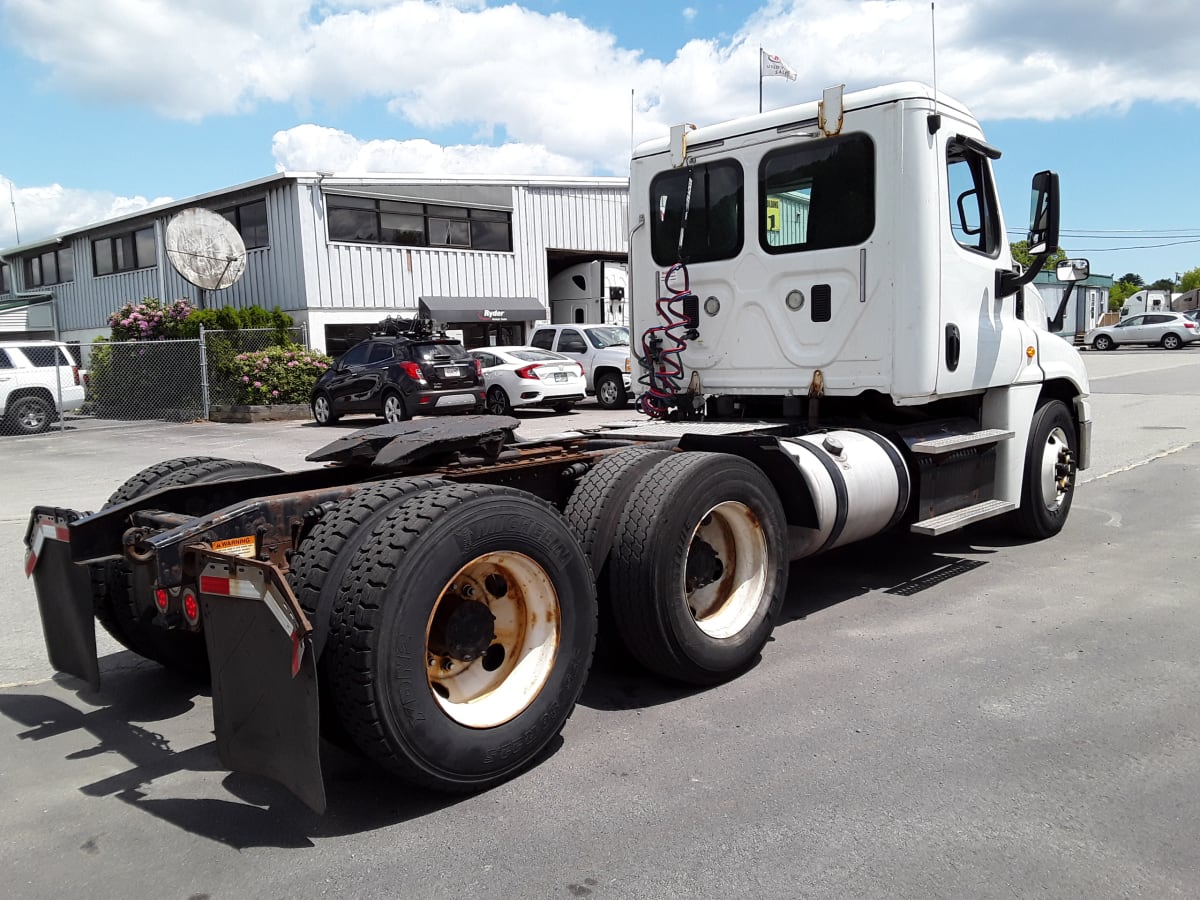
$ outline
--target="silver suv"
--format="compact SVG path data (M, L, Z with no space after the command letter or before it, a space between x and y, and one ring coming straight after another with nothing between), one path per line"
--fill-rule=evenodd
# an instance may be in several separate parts
M62 412L77 409L83 405L85 392L79 367L71 356L66 344L54 341L14 341L0 343L0 430L25 434L35 434L46 430Z
M1184 345L1200 339L1200 324L1180 312L1155 312L1129 316L1112 325L1095 328L1086 334L1085 342L1097 350L1109 350L1120 344L1144 344L1150 346L1160 346L1168 350L1178 349Z

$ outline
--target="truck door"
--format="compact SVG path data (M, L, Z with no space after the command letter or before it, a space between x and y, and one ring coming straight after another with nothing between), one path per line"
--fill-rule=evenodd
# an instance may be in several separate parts
M936 387L937 394L945 395L1013 383L1024 360L1024 342L1016 314L1016 295L998 299L995 290L997 270L1011 265L1004 227L995 189L989 158L1000 155L979 140L950 132L945 143L946 225L942 233L941 294L941 349Z

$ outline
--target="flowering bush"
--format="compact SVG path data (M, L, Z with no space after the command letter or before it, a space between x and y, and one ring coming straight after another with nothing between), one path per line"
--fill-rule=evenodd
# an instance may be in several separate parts
M314 384L319 377L332 363L332 358L292 343L284 346L275 346L265 350L238 354L231 362L231 373L240 387L237 403L248 405L307 404Z
M108 321L112 331L111 335L112 341L143 340L160 340L182 337L182 323L192 314L193 309L187 299L180 299L166 305L156 298L145 298L139 303L128 302L109 316Z

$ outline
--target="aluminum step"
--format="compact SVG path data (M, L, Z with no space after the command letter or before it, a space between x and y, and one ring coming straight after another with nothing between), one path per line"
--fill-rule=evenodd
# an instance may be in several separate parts
M1016 509L1017 503L992 499L967 507L913 523L910 529L913 533L935 536L959 529L975 522L1001 515Z
M1016 435L1014 431L1002 429L986 429L978 431L962 434L924 440L914 443L911 447L912 452L933 455L938 455L969 448L1010 439Z

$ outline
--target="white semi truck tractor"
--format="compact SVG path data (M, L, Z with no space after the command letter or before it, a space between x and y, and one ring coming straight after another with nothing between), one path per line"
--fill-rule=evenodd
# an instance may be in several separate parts
M309 456L315 467L285 474L262 464L195 457L168 460L134 475L95 513L39 505L33 511L24 543L53 666L98 686L95 621L137 654L211 678L217 748L229 769L276 778L318 811L325 806L319 739L325 735L416 784L448 791L482 790L527 768L564 726L584 685L599 627L650 675L705 686L737 676L758 660L783 605L792 561L895 528L933 536L996 516L1027 538L1049 538L1063 527L1091 439L1086 374L1075 348L1047 330L1047 312L1029 282L1057 246L1058 178L1048 171L1035 175L1029 241L1036 263L1023 273L1014 269L990 163L999 156L965 107L921 84L899 84L844 96L837 88L816 102L702 128L684 126L634 152L630 186L632 343L639 367L639 421L522 442L508 416L464 416L384 425L346 436ZM1085 261L1071 261L1059 277L1085 278Z

